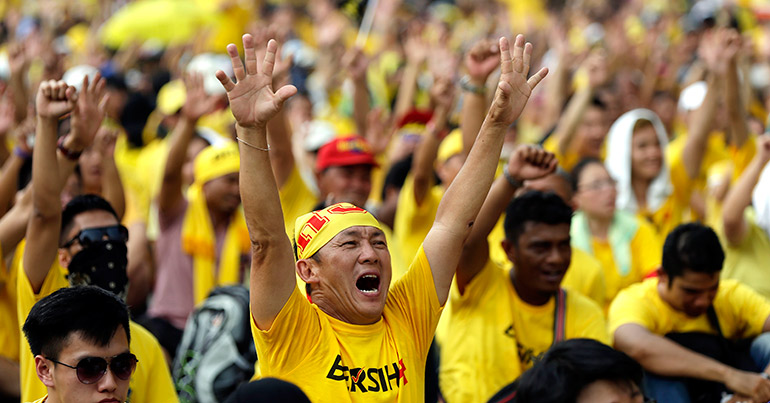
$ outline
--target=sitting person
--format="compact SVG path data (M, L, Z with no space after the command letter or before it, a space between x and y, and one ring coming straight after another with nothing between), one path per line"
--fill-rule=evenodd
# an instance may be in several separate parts
M295 255L286 233L276 182L271 170L266 131L267 123L296 91L292 85L271 89L277 43L270 40L260 69L257 65L255 44L252 35L244 35L245 68L233 43L226 48L233 62L237 85L220 70L216 75L227 91L241 148L241 194L252 245L252 263L250 285L252 327L262 376L282 378L299 386L313 402L330 402L367 400L408 402L424 400L424 374L428 350L464 244L493 180L497 159L488 156L500 154L506 129L521 113L533 89L548 72L544 69L527 79L532 48L520 34L511 48L505 38L500 38L501 74L494 100L466 161L439 205L435 221L408 272L390 288L391 259L385 237L378 221L367 211L348 203L340 203L300 216L295 225ZM296 285L295 272L309 285L308 298L304 298Z
M595 340L579 338L564 341L554 345L534 367L522 375L518 381L502 390L492 398L490 402L536 403L540 402L559 403L643 403L644 397L641 390L643 371L640 365L625 354Z
M667 237L663 247L662 264L658 278L651 278L622 290L611 305L609 312L609 329L614 338L614 346L639 362L648 374L645 379L645 393L661 402L718 401L725 388L754 401L770 401L770 367L770 330L770 303L750 288L734 280L720 280L724 254L716 234L708 227L692 223L679 226Z
M578 210L572 219L571 231L571 242L573 246L590 254L602 263L606 287L607 308L619 291L634 283L641 281L645 276L657 269L660 263L660 255L646 252L660 250L661 245L655 229L649 222L630 213L615 208L617 192L614 179L610 176L602 162L592 158L583 160L576 165L572 174L574 197Z
M131 338L128 309L124 302L115 295L95 286L83 286L60 289L38 301L32 308L23 326L23 330L32 352L37 376L46 388L48 394L34 403L71 403L117 401L123 402L128 399L130 379L137 365L137 357L130 353L129 344Z

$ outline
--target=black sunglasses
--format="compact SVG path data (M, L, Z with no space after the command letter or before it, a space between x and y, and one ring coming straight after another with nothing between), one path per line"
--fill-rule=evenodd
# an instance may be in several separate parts
M73 238L69 240L60 247L67 248L77 241L84 248L90 245L90 244L104 240L109 240L126 242L128 239L128 231L126 227L122 225L115 225L113 226L99 227L84 229L78 232Z
M128 353L123 353L116 356L108 357L109 361L101 357L87 357L80 360L76 366L72 366L47 357L46 359L69 368L75 369L79 381L84 384L92 384L98 382L106 373L108 365L113 374L121 380L128 380L134 371L138 362L138 360L134 354Z

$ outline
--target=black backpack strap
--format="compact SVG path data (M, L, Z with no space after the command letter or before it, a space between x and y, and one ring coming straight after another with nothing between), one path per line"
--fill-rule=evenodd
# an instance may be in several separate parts
M707 312L707 316L710 323L720 337L724 338L724 336L720 326L716 312L714 308L713 304L708 308Z
M555 295L554 320L553 339L553 345L561 341L565 340L566 314L566 290L561 287Z

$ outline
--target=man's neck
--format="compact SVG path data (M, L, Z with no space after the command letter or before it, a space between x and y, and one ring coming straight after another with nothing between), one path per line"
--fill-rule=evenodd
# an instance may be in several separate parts
M515 291L521 300L530 305L537 306L546 305L552 296L552 294L545 293L538 291L527 289L526 287L522 286L520 281L517 281L515 274L515 270L511 268L509 276Z

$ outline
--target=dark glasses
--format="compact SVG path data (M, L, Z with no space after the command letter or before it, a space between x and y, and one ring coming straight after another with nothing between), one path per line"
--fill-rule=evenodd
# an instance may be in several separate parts
M70 368L75 369L79 381L84 384L92 384L98 382L106 373L108 366L113 374L118 378L122 380L129 380L136 367L138 360L134 354L128 353L123 353L113 357L108 357L109 361L101 357L87 357L80 360L76 366L72 366L47 357L47 359L57 364Z
M73 238L69 240L60 247L67 248L77 241L84 248L93 243L105 240L109 240L126 242L128 239L128 229L122 225L115 225L113 226L99 227L84 229L77 233Z

